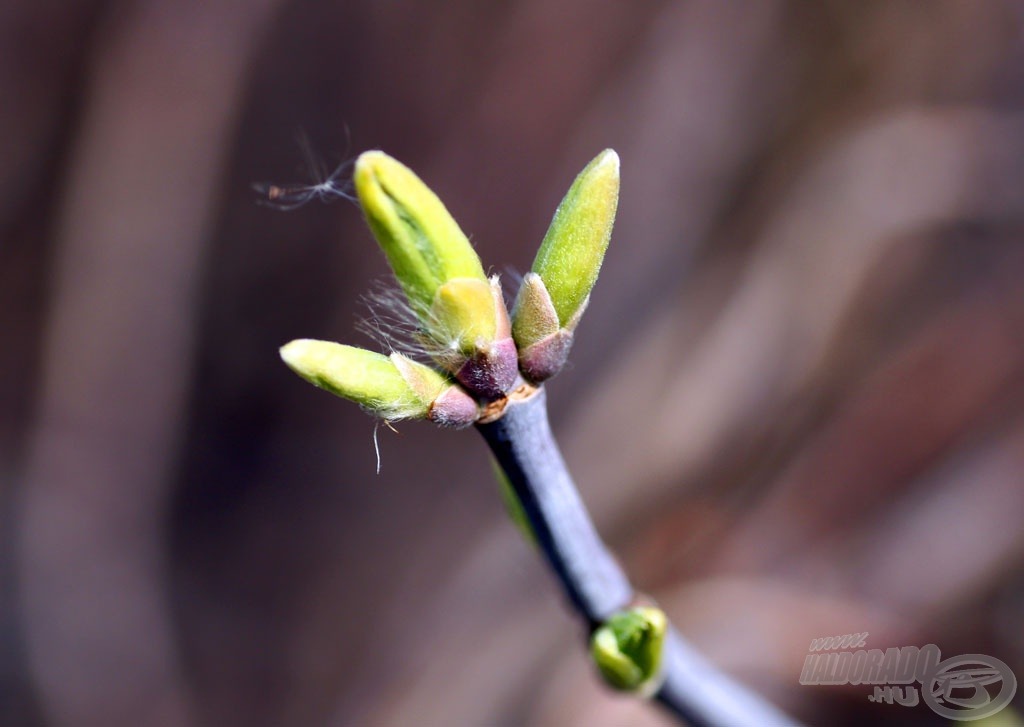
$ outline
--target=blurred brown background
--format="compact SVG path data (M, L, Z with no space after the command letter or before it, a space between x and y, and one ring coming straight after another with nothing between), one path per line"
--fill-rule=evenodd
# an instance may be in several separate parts
M939 644L945 656L982 652L1004 660L1024 679L1024 245L1024 6L1009 2L426 2L130 2L8 0L0 10L0 722L5 725L664 725L660 714L604 692L588 670L579 630L547 573L504 516L479 437L410 423L380 435L384 468L376 476L371 419L298 380L278 361L277 346L299 336L368 344L354 329L361 295L387 272L357 209L344 201L285 213L258 206L250 182L304 180L299 129L328 165L380 147L412 166L442 196L494 270L525 269L574 173L605 146L622 155L623 190L616 232L568 371L549 386L555 427L598 525L636 580L711 659L811 724L940 724L931 710L868 703L866 687L801 687L797 680L811 638L867 631L869 647Z

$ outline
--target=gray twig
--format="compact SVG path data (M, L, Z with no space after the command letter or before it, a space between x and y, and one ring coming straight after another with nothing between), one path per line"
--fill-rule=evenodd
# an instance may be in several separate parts
M630 606L634 599L634 591L622 569L601 540L576 489L550 429L547 415L545 391L541 388L520 396L512 395L499 417L477 425L516 492L539 546L557 576L571 604L587 622L588 634L614 613ZM733 727L737 725L777 726L798 724L768 702L718 670L671 628L666 642L664 659L665 681L653 697L670 712L694 725Z

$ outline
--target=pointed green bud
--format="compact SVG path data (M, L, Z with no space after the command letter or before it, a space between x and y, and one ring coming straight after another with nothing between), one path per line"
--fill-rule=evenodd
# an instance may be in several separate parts
M589 300L589 294L597 278L610 237L616 211L619 186L619 158L613 150L604 150L577 177L556 213L534 262L533 271L525 276L513 309L513 337L518 348L519 366L525 377L535 383L541 383L559 372L567 361L575 330Z
M302 339L293 341L281 348L281 357L294 372L316 386L358 404L370 413L387 420L414 419L426 418L444 426L465 427L477 419L478 411L475 401L460 388L438 372L397 353L386 356L363 349L325 341Z
M616 213L619 191L619 158L615 151L607 149L590 162L577 177L559 206L535 259L532 270L540 276L546 286L561 327L568 327L571 321L579 318L595 283L608 245Z
M421 324L426 338L440 347L434 347L434 357L472 393L486 399L498 398L508 391L517 375L516 352L511 337L507 311L496 280L488 280L478 257L464 234L437 197L411 170L379 150L361 154L356 163L354 178L355 188L369 225L385 253L393 270Z
M591 655L606 682L615 689L636 693L642 696L651 696L657 691L663 679L662 658L668 623L664 612L655 607L637 607L616 613L594 631L591 640Z
M461 278L475 279L486 284L486 277L479 258L462 231L439 199L410 169L381 151L370 151L362 154L357 160L354 173L354 186L368 224L383 250L395 275L417 314L424 318L431 309L439 288L450 280ZM424 325L429 326L430 320L424 320Z

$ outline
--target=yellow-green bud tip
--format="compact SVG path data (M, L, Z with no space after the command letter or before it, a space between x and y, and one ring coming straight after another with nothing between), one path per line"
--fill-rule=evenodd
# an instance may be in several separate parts
M597 279L610 238L617 208L620 179L620 161L615 151L607 149L594 158L577 176L558 208L535 259L532 270L543 279L558 315L560 325L564 327L574 326Z

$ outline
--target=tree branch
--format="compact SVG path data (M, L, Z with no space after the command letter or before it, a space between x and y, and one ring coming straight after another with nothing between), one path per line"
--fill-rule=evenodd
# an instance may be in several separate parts
M485 416L477 426L512 485L539 546L557 576L572 606L585 620L590 633L613 614L634 604L634 591L622 569L601 540L578 494L549 426L544 388L522 387L513 392L496 418ZM663 658L665 680L654 697L665 709L693 725L721 726L748 725L796 725L791 718L717 669L688 644L676 630L670 627Z

